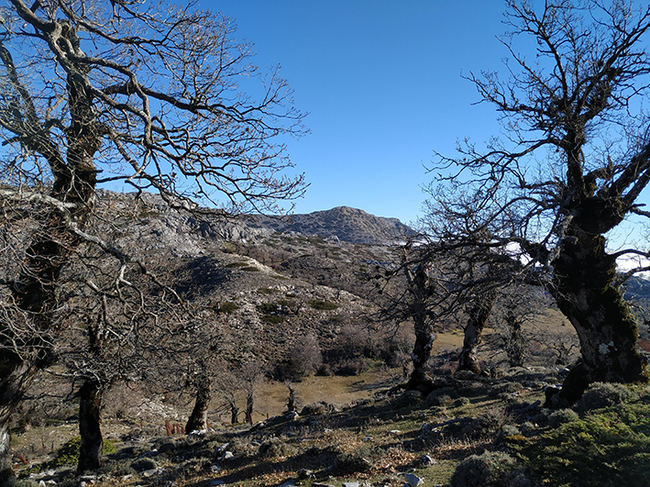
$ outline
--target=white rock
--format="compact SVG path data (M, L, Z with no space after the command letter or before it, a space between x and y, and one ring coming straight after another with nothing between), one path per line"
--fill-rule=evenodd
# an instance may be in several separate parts
M423 479L412 473L407 473L405 474L404 475L405 479L409 487L419 487L417 486L423 485Z

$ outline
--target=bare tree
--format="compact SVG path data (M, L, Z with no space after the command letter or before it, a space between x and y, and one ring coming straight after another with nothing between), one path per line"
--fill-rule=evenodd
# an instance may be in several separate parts
M196 210L196 201L242 211L298 195L303 187L302 177L288 178L280 173L291 165L278 135L301 133L301 114L293 110L290 91L276 71L264 76L251 64L249 46L234 42L230 20L190 5L181 7L124 0L107 2L50 0L36 2L30 7L21 0L11 0L0 10L0 133L3 149L0 165L0 202L3 228L11 226L23 229L7 249L15 264L7 266L0 277L2 310L0 327L0 485L9 484L13 476L9 462L8 419L34 374L54 361L53 342L67 324L59 318L62 280L67 265L76 259L83 247L91 246L111 256L120 270L112 290L118 301L123 288L131 287L122 272L132 261L128 255L86 230L98 186L124 184L137 191L156 191L169 206Z
M560 396L565 401L575 401L591 381L633 382L647 379L647 372L637 349L637 324L619 290L615 259L625 254L648 255L642 248L631 248L608 254L605 234L620 224L630 215L650 216L637 201L650 179L650 132L646 117L640 112L638 100L649 90L645 76L650 72L650 61L641 42L650 27L650 8L646 4L636 7L628 1L603 2L595 0L547 2L534 6L525 1L509 0L506 21L512 30L502 39L512 62L507 65L505 79L495 73L470 74L482 100L496 107L507 132L504 140L491 140L483 150L468 142L459 146L460 157L441 157L438 165L443 181L433 192L430 208L439 226L461 244L508 249L530 267L543 266L552 274L551 293L579 335L582 359L565 380ZM535 56L531 61L518 53L516 41L521 37L534 40Z
M467 321L464 327L464 337L463 344L458 361L458 370L466 370L481 375L483 371L477 356L477 350L482 341L483 331L488 321L495 299L496 293L493 289L484 294L476 293L468 304Z

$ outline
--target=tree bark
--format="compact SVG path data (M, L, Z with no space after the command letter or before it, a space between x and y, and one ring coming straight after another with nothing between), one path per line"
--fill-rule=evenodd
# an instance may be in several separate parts
M590 383L598 381L629 383L648 380L646 366L637 349L638 330L636 321L619 288L615 286L616 270L615 259L605 252L605 238L599 234L587 232L576 225L569 225L557 256L553 263L555 272L553 294L561 311L565 314L577 332L581 350L581 360L570 372L563 385L560 395L563 400L569 403L575 402Z
M495 295L492 291L477 297L470 310L467 324L464 330L464 336L463 347L461 351L457 370L467 370L477 374L483 373L480 363L476 355L477 348L482 340L482 333L491 311L495 299Z
M0 401L0 487L12 486L16 478L12 470L10 451L10 437L9 428L12 412L22 399L25 389L32 381L37 369L24 361L15 353L10 350L3 350L0 354Z
M427 365L431 355L432 346L436 336L433 332L432 327L427 317L427 311L425 303L418 303L417 309L413 310L414 329L416 338L412 354L412 360L413 368L406 386L406 390L420 390L427 393L433 386L433 381L428 370Z
M432 285L429 275L429 266L422 263L412 273L406 267L407 277L413 298L413 303L411 307L411 315L414 322L414 330L416 338L412 355L413 369L406 386L406 390L419 390L425 393L429 392L433 387L433 381L427 367L435 337L428 315L428 299L432 292Z
M521 329L522 325L521 320L515 315L513 311L508 311L506 318L506 323L510 331L510 336L508 340L507 349L508 362L511 367L522 367L524 360L524 345L523 347L524 340Z
M18 309L30 320L30 330L20 333L0 324L1 347L0 372L0 430L7 434L10 415L34 377L36 371L50 365L54 360L50 335L56 332L57 323L54 314L57 307L56 289L61 271L80 244L79 237L71 231L71 223L83 230L87 219L96 187L96 170L93 158L101 143L101 136L97 128L96 115L92 107L93 97L88 79L89 65L68 61L66 85L70 115L70 122L66 132L67 142L66 156L37 118L22 136L23 146L46 160L52 172L53 182L50 196L63 203L72 204L66 214L60 208L53 208L39 219L41 226L33 235L20 273L12 287L12 294ZM11 485L5 466L10 463L8 450L0 447L0 468L6 471L0 474L0 485ZM79 46L79 39L73 29L66 29L55 34L66 38L48 39L53 42L67 41L69 46ZM10 70L14 69L11 54L3 50L3 64ZM13 346L20 348L19 353L12 351Z
M96 381L88 379L84 382L79 392L79 428L81 440L80 445L80 451L77 469L79 473L96 470L103 465L102 453L103 441L100 425L100 411L102 402L103 390L100 384Z
M0 409L0 487L13 487L15 480L15 476L12 467L10 452L10 445L9 422L11 410L10 408L3 406Z
M233 424L233 425L238 423L238 418L239 410L234 402L233 401L230 405L231 415L231 424Z
M249 391L247 395L246 407L245 414L245 421L250 424L252 425L253 421L252 417L254 406L254 395L252 391Z
M211 385L209 379L206 377L202 377L197 381L195 405L186 425L185 430L188 433L199 430L205 430L207 422L207 413L211 397Z
M294 412L296 410L295 399L295 389L291 384L287 383L286 385L288 389L287 410L288 413Z

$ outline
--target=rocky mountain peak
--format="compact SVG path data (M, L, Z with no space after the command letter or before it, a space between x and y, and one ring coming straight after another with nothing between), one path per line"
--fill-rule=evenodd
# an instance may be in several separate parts
M294 232L310 236L316 236L324 238L337 238L343 241L361 244L391 244L415 233L413 229L402 223L396 218L379 217L368 213L360 209L347 206L340 206L327 210L323 210L305 214L296 214L285 216L256 216L254 220L256 225L269 228L279 232Z

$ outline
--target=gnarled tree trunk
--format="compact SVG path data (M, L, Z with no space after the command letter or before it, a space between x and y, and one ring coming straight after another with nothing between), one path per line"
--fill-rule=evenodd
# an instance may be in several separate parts
M234 401L230 403L231 420L231 424L237 424L238 422L239 409Z
M508 340L506 352L507 352L508 362L511 367L522 367L524 360L524 339L522 333L522 321L514 313L514 311L510 310L506 314L505 320L510 333Z
M581 347L581 360L570 372L563 385L560 396L565 402L572 403L579 398L590 382L600 381L628 383L647 380L645 364L637 349L638 334L636 321L620 291L615 285L616 271L615 259L605 253L605 238L599 234L588 232L573 224L568 229L558 255L553 264L555 270L553 294L561 311L565 314L576 330Z
M477 348L481 342L483 330L491 312L495 298L495 292L490 292L476 297L476 299L469 311L469 315L467 324L464 330L464 336L463 347L459 357L458 370L467 370L477 374L482 374L483 371L476 355Z
M97 381L88 378L83 384L79 392L79 428L81 440L80 445L80 451L77 469L79 473L95 470L102 466L103 462L102 455L103 440L100 425L100 412L102 403L103 389Z
M0 409L0 487L12 486L15 478L12 468L10 452L10 445L9 422L11 409L5 406L1 406Z
M205 430L207 422L207 413L211 397L211 384L209 378L203 376L197 381L196 390L196 395L194 407L186 425L185 430L187 433L191 433L192 431Z
M416 338L412 355L413 370L406 385L406 390L419 390L425 393L429 392L433 387L433 381L427 368L435 336L428 315L428 300L433 291L433 285L429 275L430 267L428 263L422 263L416 267L414 271L405 266L405 271L411 294L413 298L410 313L414 323L414 330Z
M85 225L95 192L96 171L93 159L102 142L93 107L93 97L88 79L89 65L66 59L66 88L70 120L66 130L67 146L65 155L35 111L29 94L21 87L11 54L0 44L0 58L10 78L17 85L27 107L27 130L20 139L25 148L47 161L53 177L51 210L39 220L40 227L34 234L25 254L25 261L12 289L14 299L18 309L31 321L30 337L16 336L12 330L0 324L3 349L0 360L0 431L7 432L11 413L31 382L36 371L51 364L53 360L49 334L54 332L56 321L53 315L57 307L56 298L57 283L62 269L80 244L80 239L72 230L72 224L81 230ZM74 50L80 43L74 29L53 29L46 34L49 42ZM11 485L13 477L3 467L10 462L8 449L0 448L0 465L4 472L0 473L0 485ZM12 342L19 342L21 350L20 356L11 352Z
M427 317L427 311L425 303L417 303L413 310L412 315L414 322L415 342L412 354L412 359L413 369L406 386L407 390L420 390L427 393L432 387L433 381L429 373L427 366L435 337L430 323Z
M250 424L254 423L253 422L252 416L254 408L254 395L252 391L249 391L247 394L246 408L245 413L245 421Z

